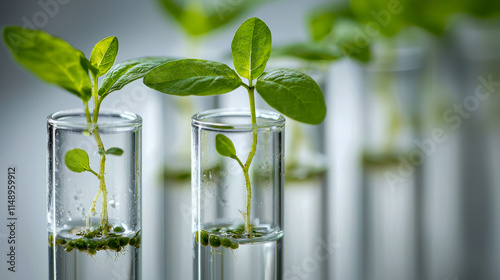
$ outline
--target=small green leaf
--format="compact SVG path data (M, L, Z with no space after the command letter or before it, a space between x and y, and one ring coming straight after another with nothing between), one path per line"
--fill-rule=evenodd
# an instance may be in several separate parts
M295 70L279 68L265 73L258 78L256 86L257 91L261 96L269 105L285 115L295 120L309 124L318 124L322 122L326 115L326 107L322 91L315 81L307 75Z
M376 23L378 33L379 31L383 36L391 37L399 33L406 23L406 20L403 18L404 14L402 11L407 9L413 11L408 5L411 0L392 1L382 0L351 0L349 1L354 17L357 22L362 24L363 28L362 32L364 37L366 35L365 30L365 26L367 27ZM428 1L417 1L420 5ZM392 12L388 12L390 8ZM428 2L434 2L433 0Z
M118 39L113 36L104 39L97 43L92 51L90 58L90 64L98 70L97 75L99 77L105 74L113 65L115 61L118 51Z
M268 0L236 1L229 2L223 1L187 1L165 0L159 0L169 16L176 20L188 35L195 36L202 36L222 27L237 18L245 12L258 5Z
M119 148L114 147L109 149L106 151L106 155L107 154L113 155L120 156L122 155L124 151L123 150Z
M164 93L175 95L197 95L201 96L222 94L227 93L241 86L242 82L237 73L226 65L221 63L203 60L191 59L180 60L168 62L150 71L144 78L144 82L146 86Z
M370 37L359 36L359 30L364 27L359 23L351 19L347 18L342 18L337 20L333 32L335 40L334 45L338 46L346 56L353 58L363 63L367 63L371 60L370 43Z
M336 17L332 12L327 10L328 11L321 11L312 16L309 23L309 31L313 40L316 41L320 41L328 35L332 31L332 27Z
M76 148L77 149L70 150L66 153L65 158L65 163L68 168L69 169L74 172L80 173L86 171L90 171L91 169L89 165L89 157L86 151Z
M98 152L100 155L105 155L106 153L106 151L104 149L100 148L99 147Z
M267 25L261 20L257 18L251 18L247 20L239 27L234 36L231 46L233 61L236 71L243 77L252 80L256 78L264 72L266 65L271 53L272 45L271 33Z
M232 141L226 136L222 134L217 134L215 138L215 146L218 153L223 156L228 157L235 159L237 158L237 157L234 145Z
M308 17L308 22L307 22L310 35L312 40L318 42L328 38L327 36L331 35L333 28L336 24L339 19L345 18L352 19L353 17L352 11L350 7L348 2L344 3L338 3L333 4L331 3L325 6L321 6L313 10Z
M294 43L287 45L273 48L273 57L285 56L289 57L293 57L310 61L334 61L344 56L341 50L335 46L326 46L321 44L315 43Z
M370 61L371 59L371 54L370 47L369 43L361 39L356 40L352 39L354 40L344 40L340 42L339 43L339 47L341 48L345 55L355 59L359 61L359 62L366 63Z
M76 95L84 101L88 101L91 96L91 85L88 73L87 60L82 52L74 48L68 43L60 38L54 37L45 32L37 30L26 29L16 26L8 26L3 29L3 38L4 42L16 60L40 78L45 81L59 86Z
M129 83L137 79L141 78L152 69L164 63L174 59L162 57L145 57L143 58L133 59L125 61L114 66L107 73L104 77L98 93L100 96L104 96L114 91L119 90Z

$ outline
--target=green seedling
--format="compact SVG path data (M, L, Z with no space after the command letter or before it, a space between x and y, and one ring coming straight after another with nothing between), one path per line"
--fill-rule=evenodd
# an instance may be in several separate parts
M93 49L89 59L81 52L65 41L42 31L22 28L17 26L8 26L3 29L3 40L13 57L21 64L41 79L47 82L58 86L75 95L82 100L88 127L83 134L87 136L93 135L99 152L100 162L98 169L91 168L88 153L84 150L75 148L67 151L64 158L65 164L68 169L76 173L89 172L96 176L98 183L97 193L93 200L86 219L86 228L91 229L91 216L96 215L96 206L98 199L102 194L102 209L100 215L100 227L102 235L108 235L110 228L108 220L107 199L108 192L105 180L105 168L107 156L120 156L124 153L122 149L115 147L106 149L99 133L98 120L101 103L109 94L122 88L131 82L144 76L149 70L170 60L166 58L148 57L130 60L114 65L118 50L118 39L112 36L104 39L97 43ZM96 233L87 232L86 239L95 237ZM89 108L89 101L94 103L92 115ZM83 248L81 241L76 248ZM114 232L123 232L116 228ZM98 78L102 78L99 85Z
M221 156L228 157L237 161L243 172L245 178L246 198L246 211L242 213L247 237L252 238L251 209L251 185L249 173L251 163L256 153L258 137L255 98L255 90L271 106L288 117L307 124L320 124L326 116L326 107L321 89L314 80L305 74L295 70L282 68L265 71L266 66L271 53L272 42L271 33L267 25L261 20L257 18L250 18L239 27L234 36L231 46L233 61L236 71L222 63L196 59L187 59L168 62L155 68L146 74L143 81L148 87L167 94L183 96L193 95L198 96L216 95L228 93L241 86L247 89L249 98L252 128L252 144L247 159L243 162L237 154L231 139L221 134L216 136L215 148ZM241 78L247 79L249 83L244 83Z

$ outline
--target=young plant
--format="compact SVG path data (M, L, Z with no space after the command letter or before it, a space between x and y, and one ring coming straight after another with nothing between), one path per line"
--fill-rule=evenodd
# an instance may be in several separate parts
M215 148L221 156L232 158L237 161L243 172L245 180L246 196L246 211L242 212L244 223L245 235L252 238L253 234L250 214L251 210L251 195L252 191L249 173L251 164L256 152L258 139L255 100L255 90L271 106L288 117L304 123L313 124L320 124L326 115L326 108L322 92L314 80L305 74L295 70L279 68L264 72L271 53L272 42L270 30L264 22L257 18L250 18L239 27L234 36L231 46L233 61L236 71L222 63L204 60L192 59L187 59L168 62L150 71L144 78L144 83L149 87L164 93L183 96L194 95L200 96L224 94L232 91L241 86L247 89L250 106L252 129L252 142L251 149L245 162L238 158L232 141L221 133L216 136ZM240 77L248 79L248 83L244 83Z
M99 168L94 170L90 166L88 153L84 150L75 148L67 152L64 159L67 168L76 173L89 172L98 178L99 185L86 219L86 229L84 233L92 235L90 217L96 214L96 206L98 199L102 194L102 210L100 214L100 223L99 232L94 233L102 236L117 235L117 230L109 224L107 206L107 189L105 179L106 156L119 156L123 154L123 150L117 147L106 148L99 133L98 126L99 111L102 102L111 92L119 90L127 84L142 77L151 69L168 61L170 59L149 57L129 60L113 66L118 52L118 41L116 37L108 37L97 43L92 51L89 59L81 52L62 39L50 35L40 30L33 30L15 26L10 26L3 29L3 39L6 46L17 61L44 81L61 87L80 98L83 103L88 128L83 134L87 136L93 135L100 155L100 161ZM89 102L93 102L93 113L89 109ZM98 77L103 77L99 87Z

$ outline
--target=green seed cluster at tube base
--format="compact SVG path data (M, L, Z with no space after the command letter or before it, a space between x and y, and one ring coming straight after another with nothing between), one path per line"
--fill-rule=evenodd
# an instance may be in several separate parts
M97 230L76 233L77 235L84 236L77 239L66 238L60 237L56 237L55 244L63 247L64 250L69 253L74 251L76 249L80 252L84 252L91 255L95 255L98 251L105 250L111 250L117 252L123 251L127 245L132 247L139 248L141 243L140 231L131 237L126 237L116 233L117 232L122 232L125 230L120 227L115 227L114 232L103 236L103 234ZM49 237L49 246L54 246L54 237L51 233Z
M233 250L239 248L239 245L237 241L233 241L230 239L226 237L221 237L217 235L213 234L209 234L208 232L204 230L200 230L200 231L195 232L195 239L198 244L200 244L205 247L209 245L213 248L217 248L221 246L225 248L228 248Z

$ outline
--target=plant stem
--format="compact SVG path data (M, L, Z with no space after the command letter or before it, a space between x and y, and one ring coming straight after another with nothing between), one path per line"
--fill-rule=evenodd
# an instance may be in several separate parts
M85 113L87 121L90 125L91 122L90 111L89 112L88 102L84 102Z
M100 225L103 231L104 236L108 233L109 224L108 222L107 203L107 190L105 182L105 167L106 155L102 152L101 157L99 172L98 176L99 184L99 188L97 193L92 203L87 219L87 227L90 227L89 220L89 216L95 214L95 209L98 197L102 192L102 201L101 218ZM94 104L93 117L91 121L90 116L91 115L87 114L87 120L90 125L94 126L92 133L94 137L99 149L105 151L105 148L99 133L97 123L99 114L100 106L102 99L98 99L98 78L95 74L91 74L93 79L93 92ZM88 111L88 103L86 103L86 111Z
M252 237L252 226L250 222L251 204L251 193L252 195L251 186L249 171L250 165L256 152L257 144L257 127L256 114L254 93L255 89L252 85L252 81L249 79L249 85L247 89L249 94L250 108L252 128L252 146L250 152L246 161L243 167L243 171L245 178L245 182L247 195L246 202L246 212L244 216L245 226L245 230L250 237Z

